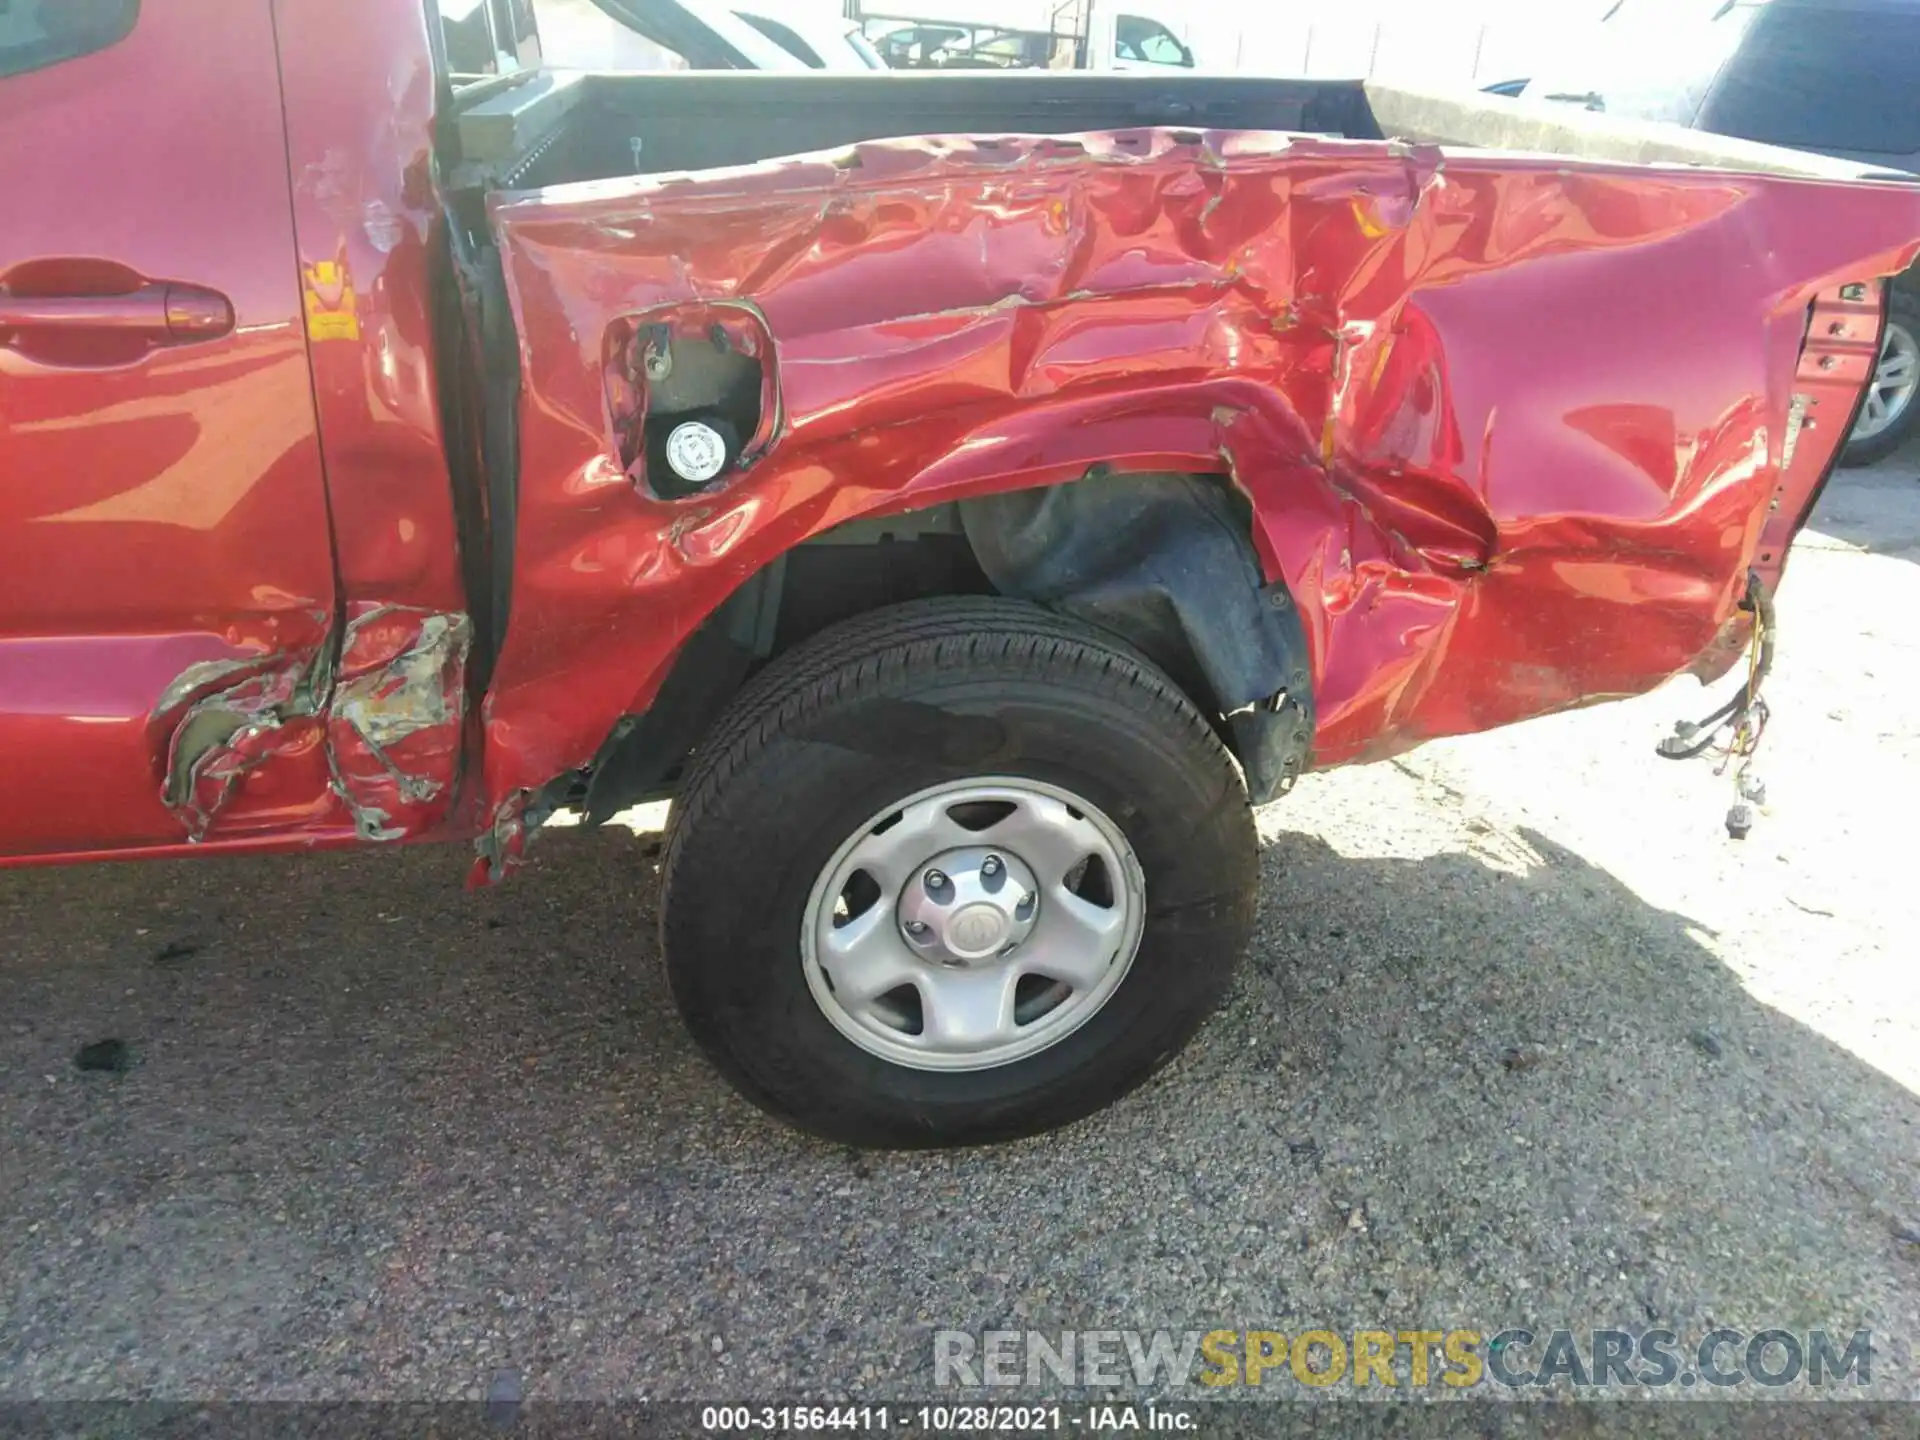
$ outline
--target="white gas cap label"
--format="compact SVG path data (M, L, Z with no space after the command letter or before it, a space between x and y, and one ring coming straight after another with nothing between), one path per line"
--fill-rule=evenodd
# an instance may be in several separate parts
M726 443L718 431L703 422L689 421L676 426L669 434L665 446L667 462L680 478L690 483L706 483L719 474L726 464Z

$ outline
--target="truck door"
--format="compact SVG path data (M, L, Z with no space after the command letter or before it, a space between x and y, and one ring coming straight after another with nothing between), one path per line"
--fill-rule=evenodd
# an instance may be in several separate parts
M0 483L0 856L71 855L314 828L331 812L324 747L282 730L269 765L247 743L323 691L336 605L332 549L302 316L274 35L265 0L0 0Z

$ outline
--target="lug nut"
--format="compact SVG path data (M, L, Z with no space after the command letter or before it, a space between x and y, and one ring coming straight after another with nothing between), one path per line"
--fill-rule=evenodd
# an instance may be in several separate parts
M989 855L981 862L981 872L983 876L991 878L1000 874L1002 869L1002 863L996 855Z
M929 933L929 926L923 922L915 920L910 920L905 923L905 931L913 938L923 938Z
M949 887L950 881L941 871L929 869L923 877L923 885L929 893L936 893Z

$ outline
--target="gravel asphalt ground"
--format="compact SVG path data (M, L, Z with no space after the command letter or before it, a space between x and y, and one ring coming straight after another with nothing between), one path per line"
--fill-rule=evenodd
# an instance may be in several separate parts
M0 1397L475 1398L510 1370L530 1397L927 1397L935 1329L1672 1328L1875 1330L1872 1395L1920 1399L1910 1343L1920 1332L1920 891L1911 871L1920 791L1920 464L1914 453L1837 480L1788 572L1765 770L1771 811L1743 844L1721 831L1731 782L1651 754L1672 721L1709 708L1697 685L1426 749L1395 763L1311 777L1260 816L1265 865L1257 939L1231 1001L1186 1056L1146 1090L1056 1137L966 1154L860 1155L791 1134L732 1096L694 1052L668 1005L655 948L657 835L642 828L553 832L510 885L469 896L461 850L90 867L0 874ZM78 1069L80 1047L111 1038L128 1047L123 1073Z

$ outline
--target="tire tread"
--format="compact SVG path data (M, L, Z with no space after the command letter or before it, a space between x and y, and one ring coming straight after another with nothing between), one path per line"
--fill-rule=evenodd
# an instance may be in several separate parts
M1148 661L1092 627L1027 602L999 598L945 597L876 609L825 631L782 655L745 687L697 752L673 810L661 868L663 890L670 891L684 839L716 803L734 776L777 736L846 698L904 680L924 666L939 670L1013 658L1028 673L1058 676L1064 671L1085 673L1142 709L1160 708L1177 715L1192 743L1230 769L1235 764L1213 727L1174 682Z

